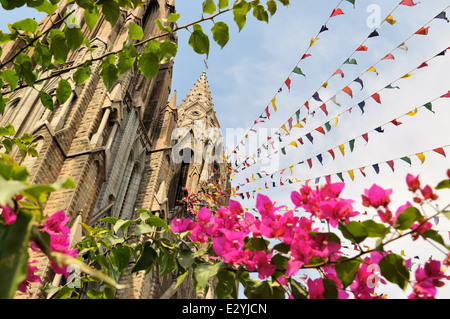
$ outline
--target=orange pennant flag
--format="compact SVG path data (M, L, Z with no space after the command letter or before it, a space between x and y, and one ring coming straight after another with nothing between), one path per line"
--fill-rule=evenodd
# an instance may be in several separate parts
M422 28L418 30L415 34L422 35L428 35L428 32L430 27L422 27Z
M443 148L437 148L432 150L444 156L445 158L446 156L446 154Z

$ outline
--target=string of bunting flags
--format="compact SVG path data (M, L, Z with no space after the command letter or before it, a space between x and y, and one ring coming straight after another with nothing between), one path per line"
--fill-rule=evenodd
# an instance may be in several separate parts
M363 115L367 106L367 101L374 100L378 104L382 104L380 93L387 89L400 89L400 86L394 86L398 81L409 78L417 71L425 67L434 59L441 56L445 56L450 46L422 63L417 67L411 70L404 75L398 78L389 84L373 93L358 103L333 116L334 120L334 127L337 127L340 117L346 113L351 113L354 107L359 107L361 111L361 115ZM281 153L285 155L287 154L286 149L291 146L299 149L299 145L303 145L305 136L313 145L314 138L312 133L318 132L325 135L332 130L332 126L329 121L323 123L316 128L301 136L296 138L291 142L280 148ZM262 163L266 159L270 159L270 155L263 157L258 157L258 162L255 156L252 157L254 163L247 163L247 167L257 163ZM416 107L415 113L413 114L414 110L408 113L413 115L418 112ZM275 150L274 155L278 152L271 143L272 147ZM302 122L306 122L306 119L299 121ZM326 115L329 115L328 110ZM395 120L392 121L395 125ZM441 96L445 98L445 95Z
M354 83L358 83L361 87L361 91L364 87L364 82L361 78L368 73L373 72L379 75L379 73L375 67L384 60L395 60L394 51L398 49L405 50L409 50L405 43L415 35L428 35L431 22L436 19L443 19L449 22L446 15L446 11L450 6L447 6L444 10L425 24L417 31L412 34L405 40L385 55L369 68L339 91L326 101L322 100L319 95L320 88L294 113L289 118L275 133L281 143L282 132L285 135L290 135L290 131L294 128L304 128L306 121L309 116L314 116L315 112L320 109L328 116L327 103L331 101L339 107L342 105L336 99L339 93L344 93L353 98L353 92L350 86ZM355 53L359 51L366 51L369 49L363 44L370 38L380 34L372 32L369 36L346 60L330 77L321 87L326 88L330 79L336 75L340 75L341 79L345 77L342 67L346 64L357 64L356 59L352 58ZM243 166L242 170L256 163L255 157L261 153L261 146L268 151L270 144L274 150L273 139L270 135L266 142L259 147L256 152L248 156L242 156L246 159L243 161L239 161L241 165L238 165L236 158L235 162L235 171ZM411 76L413 71L428 66L428 62L435 57L425 61L419 66L413 70L407 73L399 79L407 78ZM321 106L311 111L309 104L311 99L321 103ZM302 120L300 117L303 106L307 108L308 113ZM381 103L379 95L379 91L373 94L372 98ZM384 21L391 21L393 12L397 9L401 2L388 16ZM364 114L365 100L358 104ZM445 55L447 48L435 56ZM395 88L390 84L384 88ZM247 162L251 159L255 160L252 164ZM290 144L295 146L295 141ZM339 115L335 119L335 123L338 119ZM306 136L310 139L310 134ZM241 144L245 146L242 140Z

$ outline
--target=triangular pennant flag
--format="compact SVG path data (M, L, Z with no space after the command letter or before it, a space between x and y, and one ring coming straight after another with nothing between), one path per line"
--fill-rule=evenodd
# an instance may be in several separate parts
M390 160L386 162L390 167L394 173L394 161L392 160Z
M305 76L306 78L306 76L298 66L296 66L293 71L293 73L299 74Z
M367 37L370 38L374 37L379 36L379 33L375 30Z
M276 97L274 97L271 102L275 112L276 111L277 111L276 101Z
M357 61L354 59L349 59L351 58L347 59L344 63L345 64L352 64L357 65Z
M422 35L428 35L429 29L431 27L422 27L422 28L418 30L415 34Z
M311 54L304 54L301 59L302 60L307 58L311 56Z
M311 37L310 46L311 48L319 38L314 38L316 39L312 38Z
M362 45L355 51L368 51L368 47L363 45Z
M344 74L342 70L340 69L339 69L331 76L337 75L337 74L341 75L341 78L344 78Z
M349 144L351 152L353 152L355 141L355 139L353 139L349 141Z
M286 135L290 135L289 131L287 129L285 124L283 124L281 128L286 132Z
M339 115L337 117L336 115L334 122L334 126L337 127Z
M377 174L379 174L380 169L379 171L379 165L377 164L376 164L372 165L372 166Z
M297 141L294 141L289 144L289 145L296 146L294 147L298 148L298 146L296 142Z
M387 59L395 60L395 58L390 52L389 54L385 56L382 60L389 60Z
M309 133L307 134L306 135L306 136L311 143L313 143L313 138L311 134Z
M411 166L411 161L409 157L403 157L400 159L410 164Z
M439 148L433 149L433 151L438 153L444 156L445 158L446 156L446 154L443 148L441 147Z
M425 157L423 153L419 153L415 155L421 160L422 164L424 163L425 159Z
M346 14L339 8L335 9L333 9L333 11L330 17L333 17L339 15Z
M307 162L310 168L312 168L312 159L310 158L311 159L307 159Z
M395 119L390 122L392 123L396 126L398 126L402 124L403 123L396 120L398 119Z
M375 68L376 67L371 66L373 67L371 67L366 71L369 72L375 72L378 76L379 74Z
M322 86L322 87L327 88L328 84L328 82L325 82Z
M358 105L360 108L362 112L363 115L364 113L365 101L363 101L358 104Z
M312 97L317 101L322 102L323 102L320 98L318 92L315 92ZM309 108L308 109L309 111Z
M319 127L315 129L317 131L325 135L325 131L324 131L323 127Z
M377 103L381 104L381 102L380 95L377 93L376 93L372 95L372 97Z
M423 62L419 67L416 68L418 69L422 69L420 68L428 67L428 66L427 62Z
M440 13L434 18L437 19L443 19L447 21L448 22L450 22L450 20L447 18L446 13L445 11L444 11Z
M329 30L326 25L323 25L320 30L319 33L321 33Z
M384 129L383 131L382 127L379 127L374 130L380 133L384 133Z
M418 113L418 109L416 107L415 109L407 113L406 114L406 115L413 116L417 114Z
M323 105L319 108L327 115L325 116L328 116L328 112L326 108L326 104L321 104Z
M362 136L367 143L368 141L368 133L364 133Z
M291 86L291 82L290 78L287 78L285 82L285 83L288 88L288 89L290 93Z
M335 157L335 154L333 150L331 149L327 151L329 152L327 153L330 153L334 161Z
M289 130L293 129L292 128L293 120L292 116L291 118L289 118L288 122L289 126Z
M341 171L340 173L335 174L340 178L340 179L343 183L344 181Z
M326 122L324 125L328 133L331 129L331 126L329 122Z
M348 173L350 177L352 180L353 182L354 180L354 174L353 170L349 170Z
M365 167L363 167L359 168L360 171L363 176L366 177L366 174L364 172Z
M348 87L345 87L342 91L346 93L352 98L353 98L352 90L347 86Z
M357 78L353 81L356 82L360 84L361 86L361 91L364 87L364 85L362 80L358 77L359 78Z
M336 101L336 96L333 96L331 99L332 102L339 106L341 106L341 104Z
M338 146L343 156L345 156L345 151L343 143L342 145L340 145Z
M401 1L400 5L413 6L417 5L417 3L414 3L413 0L402 0L402 3Z
M285 147L282 147L281 150L282 154L285 155L286 155Z
M392 86L392 84L390 84L384 88L389 89L401 89L397 86Z
M440 97L442 98L450 98L450 91L449 89L448 93L445 94Z
M269 109L270 108L266 107L265 112L267 116L268 119L270 119L270 116Z
M322 160L323 162L322 156L320 153L318 156L317 154L317 159L318 159L321 165L323 165Z
M293 172L293 166L291 166L289 167L290 171L290 175L292 176Z
M345 0L353 4L353 7L355 7L355 0Z
M398 48L403 50L408 51L408 47L404 44L406 43L403 43L396 48Z
M396 22L397 24L397 21L393 19L394 18L390 15L385 19L389 24L394 25Z

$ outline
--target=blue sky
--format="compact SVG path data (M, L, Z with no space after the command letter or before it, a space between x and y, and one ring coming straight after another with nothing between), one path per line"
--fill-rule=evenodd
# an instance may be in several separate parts
M283 83L310 45L310 39L316 35L339 1L307 0L291 2L289 9L280 5L268 24L249 17L246 25L240 33L229 14L215 20L225 20L230 26L230 42L222 49L212 41L208 62L207 75L217 114L223 132L234 129L247 130L276 96L277 112L271 111L271 119L259 127L278 130L308 99L313 110L321 105L309 98L318 90L324 102L348 85L353 89L353 98L341 93L336 97L341 107L327 101L328 118L319 110L309 118L305 129L293 129L290 136L283 137L284 144L302 136L306 144L298 148L288 147L286 156L281 156L277 167L283 168L315 156L341 144L345 144L345 157L337 151L335 161L324 153L322 165L313 157L311 169L306 164L295 166L292 176L303 180L330 174L333 182L340 180L333 174L341 171L346 182L342 197L355 199L356 210L364 211L360 204L361 193L375 183L383 187L393 189L392 208L402 205L411 197L405 186L405 174L420 175L422 182L434 186L445 177L445 172L450 166L450 147L446 158L434 152L423 153L426 158L423 164L417 157L411 156L411 166L400 160L395 160L395 173L383 162L450 144L448 125L450 118L450 99L438 99L433 104L434 114L421 107L416 115L401 118L402 126L386 125L383 133L369 132L369 142L365 143L361 138L356 139L354 151L350 151L347 142L420 106L450 90L450 52L429 62L429 66L415 71L411 77L394 82L400 89L380 90L381 104L367 100L364 114L356 107L340 116L338 123L334 128L334 117L391 83L449 46L450 23L440 19L431 20L429 35L412 35L450 4L447 0L423 1L415 7L399 6L392 14L397 23L393 25L384 22L378 30L380 36L363 43L370 49L353 55L359 64L342 66L345 77L332 76L326 89L320 87L334 73L375 28L367 25L373 14L371 1L357 0L355 8L345 0L338 6L346 13L330 19L327 26L330 30L323 32L309 51L311 56L299 63L306 77L293 73L290 93ZM179 47L175 63L172 88L177 90L178 105L205 69L204 56L196 54L188 45L189 32L182 31L178 33ZM409 257L418 256L422 262L431 257L442 260L444 256L421 239L413 243L408 240L387 248L399 254L403 249ZM300 183L265 190L263 181L241 186L243 190L251 192L258 187L262 188L261 192L279 203L290 206L290 192L300 189ZM176 0L176 9L182 15L178 23L182 25L200 18L202 0ZM261 165L255 165L234 176L233 185L245 184L245 179L262 170ZM377 4L381 21L396 7L399 1L379 0ZM303 135L329 120L333 127L326 135L315 132L313 145ZM443 216L436 227L447 241L450 224ZM364 72L391 51L396 60L383 60L375 66L379 74ZM0 29L4 29L5 20L13 17L15 22L20 19L19 15L6 15L0 10ZM405 294L395 287L389 286L385 291L391 299ZM363 74L364 91L350 81ZM439 203L442 207L448 203L449 191L442 191ZM243 206L251 209L255 203L254 198L242 201ZM408 51L395 48L407 39ZM437 296L450 298L450 290L446 289ZM381 163L378 175L370 165L374 163ZM355 180L351 180L347 171L355 168ZM364 178L357 169L367 165ZM209 21L202 26L205 31L214 25ZM263 141L257 140L252 142L255 150ZM375 212L369 211L369 217L376 219ZM242 132L235 144L243 137Z

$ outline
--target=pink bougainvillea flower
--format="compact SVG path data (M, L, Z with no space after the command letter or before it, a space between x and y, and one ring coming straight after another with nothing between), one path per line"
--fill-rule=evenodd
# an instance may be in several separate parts
M412 294L407 297L413 299L434 299L437 292L436 287L440 287L444 285L443 279L450 279L441 270L441 263L436 260L429 260L425 265L423 269L420 265L417 269L415 273L416 282L414 285Z
M229 201L229 208L230 212L234 214L235 215L243 215L244 213L244 211L241 205L238 201L235 201L231 199Z
M364 191L364 195L362 195L363 203L363 205L367 207L371 206L375 208L377 208L381 206L385 207L389 204L390 200L389 195L393 194L392 193L392 189L390 189L386 190L382 188L375 184L368 190L366 188Z
M414 192L420 188L420 186L419 175L415 177L413 175L409 174L407 174L406 179L407 185L409 190L413 192Z
M69 235L65 234L58 234L50 233L50 250L61 253L75 258L78 254L78 249L69 249L70 243L70 239ZM51 262L51 266L53 270L56 274L64 274L64 276L68 277L70 273L69 273L67 265L59 265L52 261Z
M322 199L324 200L333 199L337 198L340 194L345 186L345 183L328 183L322 187L321 191L320 191Z
M243 232L230 231L226 229L220 229L223 236L219 237L215 237L212 239L213 245L213 249L216 254L223 257L227 263L240 263L242 260L242 252L244 249L244 241L245 233Z
M70 220L70 217L66 216L64 212L65 211L58 211L51 216L47 215L46 220L43 224L43 231L49 233L49 234L54 233L61 233L66 234L70 233L70 229L64 225Z
M31 265L33 264L37 262L38 262L38 260L34 260L32 261L28 260L28 271L27 276L25 280L19 284L18 289L21 292L26 293L31 283L35 282L42 283L42 281L40 277L35 274L36 271L38 271L38 267Z
M193 229L196 227L196 223L191 220L192 219L187 218L179 219L180 218L176 218L171 221L171 226L172 232L176 233L180 233L188 231Z
M16 220L17 216L9 206L0 206L1 212L1 216L3 216L6 225L9 225L13 224Z
M272 276L276 269L276 266L270 263L272 257L272 253L268 254L263 251L253 251L251 255L246 262L247 268L249 271L253 271L257 270L258 274L258 277L262 280L271 276Z
M285 206L275 207L274 205L270 198L264 195L260 194L257 195L256 206L257 210L258 210L263 218L271 216L276 211Z
M418 221L409 228L412 230L417 230L417 232L413 233L412 236L413 240L417 240L421 234L422 235L427 230L432 228L432 224L429 222L425 222L425 219L422 219Z
M204 225L206 225L211 219L212 214L211 214L210 210L204 207L200 209L197 215L198 220L199 224Z
M432 188L428 185L424 186L426 187L420 189L422 195L425 200L431 199L432 200L437 200L438 198L439 197L435 194L433 192Z
M322 201L319 206L320 212L320 219L327 219L332 227L337 227L338 223L341 221L345 223L349 223L349 218L356 216L360 213L354 211L352 206L353 200L339 199L340 200L332 199L330 200Z
M321 278L313 280L309 279L308 279L307 283L308 287L308 291L310 299L325 299L324 294L323 296L324 292L323 280Z

